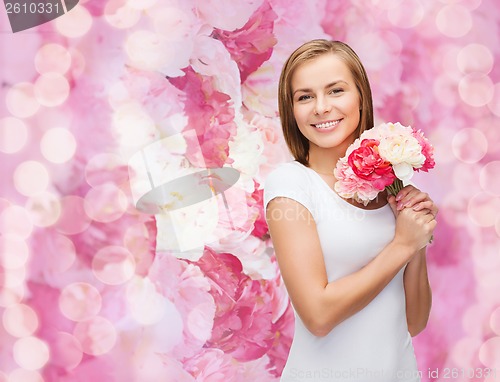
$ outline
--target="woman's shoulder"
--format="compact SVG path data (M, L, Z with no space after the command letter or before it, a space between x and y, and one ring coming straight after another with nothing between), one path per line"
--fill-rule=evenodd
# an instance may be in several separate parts
M287 182L292 181L304 181L307 177L307 168L299 162L295 161L291 161L289 162L281 163L273 170L269 174L266 178L265 184L275 181L283 181Z
M264 188L264 205L266 206L269 201L276 197L285 197L293 199L299 202L311 210L312 210L311 197L311 181L309 178L308 169L303 165L295 161L279 164L266 178Z

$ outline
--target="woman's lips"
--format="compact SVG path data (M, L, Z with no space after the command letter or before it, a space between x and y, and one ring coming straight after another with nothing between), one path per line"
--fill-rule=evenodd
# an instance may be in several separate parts
M337 119L339 120L334 120L322 122L317 124L312 124L310 125L317 129L319 129L317 130L328 131L334 129L341 121L343 119Z

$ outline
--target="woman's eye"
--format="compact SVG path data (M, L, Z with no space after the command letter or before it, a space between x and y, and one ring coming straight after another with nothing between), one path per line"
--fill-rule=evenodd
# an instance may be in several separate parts
M298 97L298 101L304 101L309 99L312 97L309 95L302 95Z
M335 88L331 90L330 93L333 94L339 94L343 92L344 90L341 88Z

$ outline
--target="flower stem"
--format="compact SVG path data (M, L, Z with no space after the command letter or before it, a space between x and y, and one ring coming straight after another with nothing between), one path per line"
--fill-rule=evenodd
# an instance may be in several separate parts
M392 184L388 186L386 186L386 189L388 193L394 195L395 197L402 188L403 188L403 184L401 180L398 178L396 178Z

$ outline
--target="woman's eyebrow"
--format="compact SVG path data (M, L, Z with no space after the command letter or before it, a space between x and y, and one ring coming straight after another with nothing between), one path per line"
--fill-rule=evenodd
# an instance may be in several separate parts
M327 84L324 88L326 89L334 86L340 83L343 83L347 85L347 82L343 80L337 80ZM302 88L300 89L296 89L293 93L293 95L298 92L302 92L306 93L308 92L312 92L312 89L308 88Z

